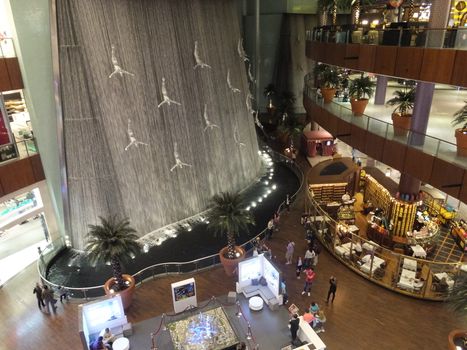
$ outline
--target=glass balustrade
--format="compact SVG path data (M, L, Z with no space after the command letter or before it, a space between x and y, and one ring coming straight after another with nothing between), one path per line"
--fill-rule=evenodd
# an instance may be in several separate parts
M446 48L461 50L467 50L467 28L452 28L434 29L423 27L401 28L387 28L383 29L361 28L344 30L337 27L328 27L324 28L318 27L306 33L306 40L329 43L333 43L381 45L405 47Z
M380 120L367 115L363 115L358 117L353 116L350 108L334 102L325 105L322 99L316 92L316 89L307 86L304 90L305 95L312 101L340 119L350 123L379 136L408 146L446 161L450 163L454 163L462 168L467 169L467 157L461 157L457 155L457 148L456 144L445 141L435 137L419 133L413 131L395 130L392 124Z

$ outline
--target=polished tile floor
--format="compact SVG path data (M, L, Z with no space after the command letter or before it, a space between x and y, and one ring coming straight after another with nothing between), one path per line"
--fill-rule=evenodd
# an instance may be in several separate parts
M402 349L406 350L433 349L445 349L447 345L447 334L454 328L467 328L467 318L453 314L443 303L418 300L397 294L380 287L353 273L325 251L320 256L317 272L317 279L313 286L311 297L302 296L303 279L296 280L294 266L285 264L285 250L288 240L296 241L295 256L302 255L306 245L303 230L299 222L304 207L303 196L294 203L291 212L282 214L280 231L274 234L269 244L275 257L275 261L284 274L291 303L295 303L302 311L311 301L316 300L327 314L326 332L319 335L331 350L357 349L362 350L380 349L384 350ZM0 350L65 349L80 349L78 331L78 309L76 301L60 305L56 315L46 315L39 311L32 290L34 284L38 277L35 265L31 265L27 269L4 285L0 290L0 311L2 315L0 322ZM172 310L170 284L187 276L167 276L145 282L137 291L134 302L128 313L129 321L136 323ZM235 279L226 277L220 267L194 275L197 280L199 300L207 300L212 295L224 295L235 288ZM323 302L328 288L328 280L331 275L336 276L339 282L335 303L327 305ZM287 332L285 323L277 332ZM306 161L300 160L304 167ZM277 331L271 327L270 331Z

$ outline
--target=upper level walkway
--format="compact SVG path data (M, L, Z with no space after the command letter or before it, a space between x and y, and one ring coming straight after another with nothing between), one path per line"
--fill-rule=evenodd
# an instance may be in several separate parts
M467 29L463 28L455 29L431 29L417 28L377 30L369 29L355 29L341 30L336 27L331 26L324 28L316 28L312 31L307 32L306 55L313 60L351 69L389 76L467 87L467 36Z

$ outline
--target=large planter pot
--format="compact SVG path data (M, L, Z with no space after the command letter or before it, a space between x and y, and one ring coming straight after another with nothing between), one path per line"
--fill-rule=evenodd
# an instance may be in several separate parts
M225 256L226 253L228 248L226 247L222 248L219 253L220 259L221 262L224 268L225 272L227 276L233 276L237 270L238 264L241 261L245 258L246 251L243 248L239 246L235 246L235 248L236 252L240 254L238 258L234 259L227 259Z
M457 348L456 344L456 340L464 338L467 338L467 331L465 330L461 330L457 329L450 332L448 336L448 342L449 350L456 350Z
M321 88L321 93L323 97L324 103L328 103L332 102L333 99L337 90L338 89L332 88Z
M455 134L456 139L457 143L457 154L458 156L467 157L467 129L456 129Z
M115 293L112 288L116 283L116 279L113 277L107 280L105 284L104 283L104 288L106 295L113 296L119 294L122 299L122 303L125 310L131 305L133 296L135 289L135 280L132 276L127 274L123 274L123 278L125 282L128 286L125 290Z
M392 116L393 125L394 129L394 135L399 136L406 136L411 127L412 114L406 114L402 115L399 113L393 113Z
M362 116L365 110L368 103L368 99L359 99L351 98L350 100L352 111L355 117L356 116Z

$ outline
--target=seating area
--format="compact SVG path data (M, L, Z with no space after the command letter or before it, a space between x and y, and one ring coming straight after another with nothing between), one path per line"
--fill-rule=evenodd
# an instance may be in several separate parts
M377 269L382 267L383 264L386 264L385 260L376 256L373 256L369 254L366 254L361 260L362 265L360 266L360 270L364 272L365 273L369 274L371 273L373 275Z

